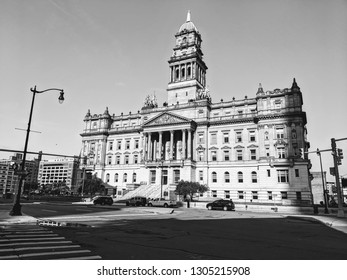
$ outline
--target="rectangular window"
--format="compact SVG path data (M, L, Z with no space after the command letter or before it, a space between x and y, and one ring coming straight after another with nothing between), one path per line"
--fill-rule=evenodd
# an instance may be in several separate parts
M237 131L236 134L236 141L237 143L241 143L242 141L242 132L241 131Z
M251 149L250 152L250 159L252 160L256 160L257 158L256 153L256 149Z
M204 134L203 133L199 133L198 136L198 143L200 144L204 144Z
M252 191L252 199L253 199L257 200L258 198L258 192L256 191Z
M110 165L112 164L112 156L108 156L107 160L107 164Z
M135 141L135 149L138 149L139 147L139 141L137 138Z
M155 184L156 182L156 171L155 170L151 170L150 173L150 178L151 184Z
M279 139L283 139L284 137L284 128L276 128L276 138Z
M226 199L230 199L230 191L229 190L225 190L224 192L224 196Z
M211 151L211 160L213 161L217 161L217 151Z
M230 151L228 150L224 150L224 161L230 161Z
M249 131L249 141L251 142L255 142L256 141L255 132L256 131Z
M199 172L199 180L202 181L204 180L203 176L203 172L201 169Z
M116 164L120 164L120 156L118 154L116 157Z
M299 177L299 169L295 169L295 177Z
M109 142L109 150L112 151L113 149L113 141Z
M217 197L217 191L216 190L212 190L212 197Z
M216 145L217 143L217 133L211 133L211 143L209 144L213 145Z
M267 176L270 177L271 177L271 170L269 168L267 171Z
M224 132L223 135L223 142L224 144L228 144L229 142L229 132Z
M238 198L240 199L244 199L244 192L242 191L238 191Z
M198 153L198 157L199 161L204 161L204 151L199 151Z
M287 192L283 191L282 193L281 191L281 195L282 199L287 199L288 197Z
M127 150L130 149L130 140L126 140L126 147L125 147Z
M121 149L121 145L122 141L120 140L118 140L117 143L117 150L120 150Z
M267 146L266 148L266 156L269 157L270 155L270 150Z
M133 160L134 158L134 164L137 164L138 162L138 155L134 155Z
M289 179L288 170L277 170L278 178L278 182L281 183L288 183L289 181Z
M285 148L283 147L278 147L277 150L278 158L282 159L286 158Z
M174 183L178 183L180 180L180 170L174 170Z
M237 150L236 153L237 159L238 161L242 161L243 159L243 151L241 150Z
M129 164L129 155L125 155L124 160L124 164Z
M267 194L268 192L268 200L272 200L273 196L272 195L272 191L268 191Z

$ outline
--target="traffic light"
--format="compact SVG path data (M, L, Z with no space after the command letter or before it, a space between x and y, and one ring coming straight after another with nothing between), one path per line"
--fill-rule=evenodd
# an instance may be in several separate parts
M339 148L337 150L337 164L340 165L342 164L341 160L343 159L343 150Z
M42 151L39 151L38 156L38 161L39 163L42 159Z

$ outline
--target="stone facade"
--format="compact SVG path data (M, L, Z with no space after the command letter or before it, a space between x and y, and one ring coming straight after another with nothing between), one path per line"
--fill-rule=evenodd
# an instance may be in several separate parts
M104 114L91 114L89 110L84 119L85 126L82 135L82 145L83 155L86 159L84 166L98 175L103 181L120 189L136 184L146 185L161 184L172 189L179 180L196 181L208 185L210 190L202 196L231 198L235 201L243 202L247 201L264 203L312 201L309 176L310 163L304 152L308 150L309 144L306 138L306 114L302 110L303 101L301 90L294 79L290 88L265 91L260 83L253 98L245 97L240 100L213 102L206 84L206 75L207 67L203 61L203 54L201 50L201 36L188 14L187 20L181 27L176 35L176 44L169 62L168 100L162 106L158 106L155 96L145 98L144 106L135 114L110 115L107 107Z

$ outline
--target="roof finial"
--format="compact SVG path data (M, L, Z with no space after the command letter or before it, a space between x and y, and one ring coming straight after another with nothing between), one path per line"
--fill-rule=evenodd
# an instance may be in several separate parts
M191 20L190 10L188 10L187 17L187 18L186 22L190 22Z

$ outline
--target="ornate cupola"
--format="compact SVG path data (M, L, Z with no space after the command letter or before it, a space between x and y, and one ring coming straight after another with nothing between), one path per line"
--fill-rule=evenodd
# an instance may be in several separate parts
M206 86L206 73L207 67L203 60L203 54L201 50L201 36L191 19L190 11L188 11L186 22L182 24L178 31L175 35L176 39L176 43L173 49L173 54L169 60L170 74L170 79L167 90L168 94L168 104L187 103L190 99L195 99L198 91L204 89Z

